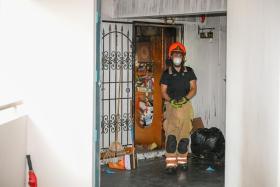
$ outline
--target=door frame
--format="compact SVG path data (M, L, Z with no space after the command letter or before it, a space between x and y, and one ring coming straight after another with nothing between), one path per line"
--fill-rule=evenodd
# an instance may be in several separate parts
M156 22L138 21L133 21L133 36L132 40L134 44L135 50L135 54L137 50L136 39L136 32L135 30L137 26L147 26L151 27L168 28L175 28L176 30L176 35L177 35L177 28L179 33L180 31L180 42L183 43L184 43L184 24L169 24ZM133 138L135 142L135 133L136 135L135 128L136 123L135 114L135 88L134 86L133 96L134 100L133 101L133 106L132 104L133 110L132 109L133 114L133 118L134 132L133 134L134 136ZM133 85L135 85L135 64L133 64L133 74L132 72L133 78ZM176 36L176 40L177 40L177 36Z
M93 72L96 74L92 76L94 81L93 84L93 115L92 142L92 186L99 187L100 185L100 153L99 155L100 143L99 141L100 137L99 133L100 131L100 117L99 119L100 113L100 80L100 61L101 63L100 54L100 50L101 22L101 0L96 0L94 6L95 6L94 10L95 32L93 37L95 41L94 47L95 49L94 53L95 55L93 66Z

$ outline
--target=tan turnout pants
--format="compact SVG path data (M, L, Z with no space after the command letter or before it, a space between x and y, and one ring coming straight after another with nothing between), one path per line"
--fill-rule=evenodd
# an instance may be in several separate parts
M193 110L191 102L189 100L189 102L185 104L180 108L177 109L172 107L170 103L168 102L164 103L166 104L165 122L164 120L163 126L165 131L166 139L166 153L165 152L166 160L166 166L177 166L177 164L183 164L187 163L187 158L188 152L181 154L182 151L177 151L180 146L182 150L182 145L186 145L187 147L186 143L179 146L178 145L182 139L185 140L183 139L189 138L191 130L192 130ZM171 144L167 145L168 135L173 135L173 139L175 135L176 139L176 143L173 142L172 146L171 147L172 151L170 151L170 147L168 149L167 146L171 146L169 145ZM176 148L173 146L176 145Z

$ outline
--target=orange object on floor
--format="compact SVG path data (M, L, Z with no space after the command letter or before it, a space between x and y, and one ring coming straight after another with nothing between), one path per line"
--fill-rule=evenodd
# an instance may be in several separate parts
M114 169L126 170L125 169L125 162L123 157L122 159L117 162L118 163L109 162L108 164L109 168Z

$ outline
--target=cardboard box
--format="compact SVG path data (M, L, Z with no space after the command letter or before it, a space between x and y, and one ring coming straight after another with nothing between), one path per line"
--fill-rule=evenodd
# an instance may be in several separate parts
M202 120L201 117L197 117L199 118L194 118L192 122L193 129L192 129L191 133L193 133L195 131L200 128L204 128L204 125Z

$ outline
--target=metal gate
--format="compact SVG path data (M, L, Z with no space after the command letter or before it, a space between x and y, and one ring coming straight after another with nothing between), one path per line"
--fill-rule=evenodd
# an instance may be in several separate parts
M134 123L133 119L134 111L133 107L134 105L134 90L133 83L134 79L133 72L135 57L135 48L132 41L133 24L102 22L102 44L101 49L102 53L101 76L101 125L100 144L101 152L109 148L109 147L113 141L118 141L124 146L131 145L134 137L133 134L134 129L132 128Z

